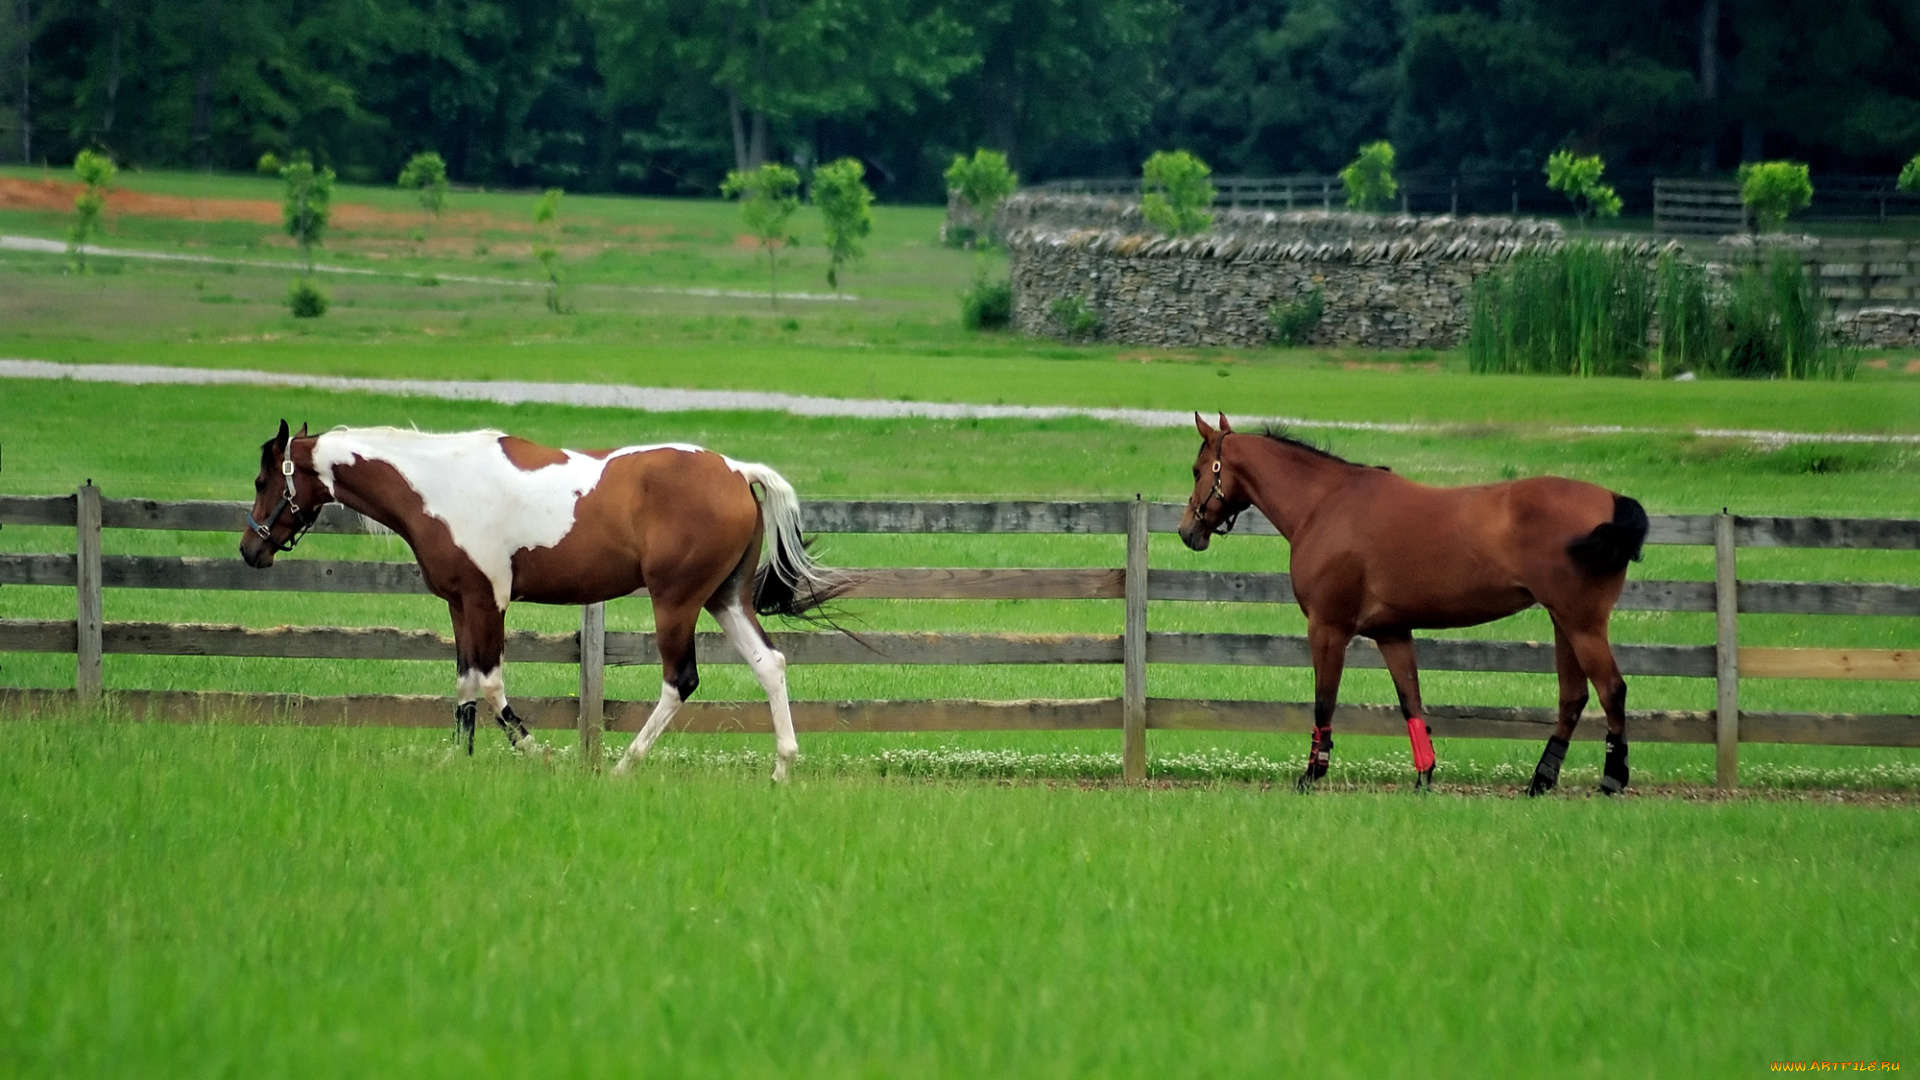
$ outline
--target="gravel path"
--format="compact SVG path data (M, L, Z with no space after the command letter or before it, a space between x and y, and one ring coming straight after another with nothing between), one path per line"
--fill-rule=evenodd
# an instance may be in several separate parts
M188 263L238 266L296 272L303 270L302 264L280 261L239 259L184 253L112 248L84 244L82 250L86 255ZM630 286L613 285L604 287L642 293L709 297L763 299L768 293L748 290ZM64 255L67 249L64 242L40 238L0 235L0 250ZM443 282L540 289L546 287L546 282L481 276L435 273L434 277ZM318 273L375 277L416 278L420 275L414 271L370 269L316 263L312 269ZM848 302L859 300L857 296L783 291L780 298L804 301Z
M279 387L514 404L533 403L652 412L767 411L814 417L1048 420L1075 417L1148 428L1178 428L1192 424L1191 411L972 404L836 398L755 391L699 390L582 383L381 379L126 364L67 364L34 360L0 359L0 378L72 380L137 385L233 385ZM1546 427L1544 433L1570 435L1654 434L1690 433L1702 437L1747 439L1770 447L1799 443L1866 443L1920 445L1920 436L1706 428L1684 429L1598 425ZM1240 417L1245 427L1272 424L1294 429L1405 433L1444 432L1458 425L1320 420L1298 417Z

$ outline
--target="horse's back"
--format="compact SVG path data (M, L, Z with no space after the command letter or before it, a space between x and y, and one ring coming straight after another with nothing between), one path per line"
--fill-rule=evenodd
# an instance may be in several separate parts
M1469 625L1496 619L1579 588L1582 571L1569 554L1571 546L1615 518L1615 493L1590 483L1558 477L1540 477L1465 487L1432 487L1384 471L1365 474L1315 516L1312 536L1295 536L1294 586L1305 602L1350 609L1356 624L1434 628Z

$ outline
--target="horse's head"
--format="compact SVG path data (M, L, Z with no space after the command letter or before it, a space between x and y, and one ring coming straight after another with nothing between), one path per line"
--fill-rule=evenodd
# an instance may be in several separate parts
M249 517L249 526L240 543L240 554L247 564L260 569L271 565L277 552L291 550L333 497L312 467L310 447L306 465L296 463L295 440L309 439L305 424L297 434L291 434L284 418L276 435L261 445L261 466L255 482L256 495Z
M1231 531L1239 514L1250 505L1236 471L1225 459L1226 438L1232 431L1227 418L1220 413L1218 428L1211 426L1196 412L1196 426L1203 440L1193 467L1194 486L1178 529L1181 539L1192 550L1201 551L1207 548L1213 535L1223 535Z

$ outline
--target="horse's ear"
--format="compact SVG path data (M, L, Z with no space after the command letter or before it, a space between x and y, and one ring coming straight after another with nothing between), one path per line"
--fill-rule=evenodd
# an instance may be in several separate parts
M283 418L280 422L278 432L275 438L276 445L283 445L289 440L290 430L288 422Z
M304 421L302 427L298 433L297 437L302 438L308 437L308 425Z
M1198 432L1203 439L1209 441L1214 437L1215 432L1206 422L1201 415L1196 410L1194 417Z
M1222 434L1232 433L1231 425L1224 413L1219 413L1218 418L1219 422L1218 426L1219 430Z

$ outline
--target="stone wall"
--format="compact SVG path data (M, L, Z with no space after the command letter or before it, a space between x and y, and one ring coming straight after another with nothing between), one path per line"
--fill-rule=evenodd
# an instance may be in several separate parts
M1388 215L1319 211L1219 210L1210 233L1180 240L1158 235L1142 220L1136 199L1019 193L1002 204L995 217L1009 250L1014 328L1028 335L1069 336L1055 304L1073 297L1099 321L1092 338L1158 346L1261 345L1270 339L1269 310L1320 291L1325 311L1301 343L1391 349L1452 348L1469 330L1472 281L1519 255L1558 247L1567 237L1557 222L1513 218ZM1783 242L1799 253L1840 312L1841 339L1875 347L1920 346L1920 322L1903 300L1920 300L1920 243L1805 238L1736 239L1690 255L1714 261L1717 276ZM1627 238L1609 241L1650 260L1679 246L1667 240Z
M1557 224L1526 219L1426 217L1317 211L1221 210L1210 233L1182 240L1153 235L1139 218L1138 204L1127 200L1053 195L1014 197L998 215L1007 233L1016 328L1023 333L1060 336L1064 329L1053 308L1062 298L1075 297L1100 320L1099 338L1160 346L1262 344L1270 337L1269 311L1277 304L1299 302L1318 289L1324 302L1324 316L1305 334L1304 343L1403 349L1453 347L1466 333L1472 280L1518 254L1558 245L1565 236Z
M1908 348L1920 346L1920 307L1908 308L1874 307L1840 315L1837 321L1837 333L1841 340L1865 348Z

